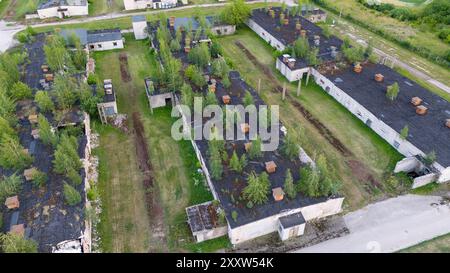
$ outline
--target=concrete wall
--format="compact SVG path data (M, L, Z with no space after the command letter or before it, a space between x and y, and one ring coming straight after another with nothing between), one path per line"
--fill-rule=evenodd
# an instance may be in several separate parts
M436 181L437 174L431 173L429 174L418 177L416 177L413 181L413 183L412 188L414 189L428 184Z
M150 105L151 108L155 108L162 107L166 106L166 99L170 99L169 98L173 101L171 102L174 103L173 93L169 92L168 93L164 93L156 95L152 95L149 97Z
M408 173L411 172L415 172L419 171L423 168L423 164L415 157L407 157L397 162L394 171L394 173L404 172Z
M306 221L310 221L310 220L324 217L336 214L341 212L342 203L345 198L337 198L335 199L330 199L324 202L306 207L299 208L284 212L241 226L231 229L230 227L228 234L232 244L237 244L274 232L278 231L280 217L299 212L301 211Z
M304 73L307 73L309 69L308 67L303 68L299 69L291 70L288 66L288 65L278 58L276 60L276 66L277 70L279 70L281 74L285 76L288 81L291 82L297 81L303 77Z
M140 40L145 39L148 37L147 28L147 23L146 21L142 21L140 22L133 22L133 29L134 35L136 40Z
M247 25L257 34L268 43L277 50L282 51L285 49L285 45L280 41L274 37L265 30L258 24L254 21L254 20L250 19L247 21Z
M213 229L200 232L197 232L193 234L195 236L196 240L197 243L216 238L226 235L228 231L228 226L223 226L221 227L215 228Z
M102 42L96 43L91 43L87 45L87 47L89 50L98 51L103 51L107 50L120 49L124 48L124 44L122 38L121 40L111 41ZM116 45L113 44L116 43ZM101 48L100 46L101 44Z
M286 229L282 228L281 224L279 224L280 228L278 230L279 235L281 240L283 241L292 238L300 236L304 234L304 230L306 225L306 223L300 225L291 227Z
M54 17L63 18L63 14L62 12L58 12L58 9L63 8L61 9L66 9L68 10L64 12L65 17L77 16L81 16L88 15L88 5L84 6L69 6L53 7L45 9L38 9L37 12L39 16L40 19L42 19Z
M216 26L211 28L211 30L214 34L219 36L230 35L234 34L236 30L236 26L234 25L219 25L221 26Z
M153 7L153 1L151 0L123 0L124 4L125 10L131 10L140 9L144 9Z

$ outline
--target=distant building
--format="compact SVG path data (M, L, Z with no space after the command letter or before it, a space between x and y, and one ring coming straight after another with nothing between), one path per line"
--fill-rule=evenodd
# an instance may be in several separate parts
M175 7L179 5L178 0L124 0L124 4L125 10L149 9L164 9L171 8ZM181 4L186 5L188 4L188 0L180 0Z
M78 37L82 45L86 47L89 51L100 51L118 49L124 48L124 43L122 35L120 29L110 29L94 30L76 29L71 30L62 30L61 35L67 40L72 34Z
M133 30L135 37L136 40L140 40L145 39L148 37L147 25L147 21L145 16L141 15L137 16L133 16L132 19Z
M77 16L83 16L88 15L88 0L45 0L40 3L37 10L40 19L55 17L61 18Z

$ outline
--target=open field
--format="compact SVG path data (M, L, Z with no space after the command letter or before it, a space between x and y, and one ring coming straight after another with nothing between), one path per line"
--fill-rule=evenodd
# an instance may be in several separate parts
M117 132L117 130L101 130L101 150L107 155L116 155L122 150L127 150L129 154L113 160L105 155L101 164L106 164L109 169L115 169L108 176L103 179L105 185L101 188L103 204L106 210L102 215L102 219L111 219L101 224L100 233L101 237L111 238L103 245L106 251L124 251L123 244L129 245L128 251L211 251L228 246L228 240L221 238L199 245L193 244L193 239L186 221L185 206L212 200L212 196L203 183L196 183L193 176L197 171L196 158L190 143L186 141L177 142L171 138L170 132L172 121L169 108L157 109L151 115L144 90L144 78L150 76L156 64L154 57L149 52L145 42L134 40L131 35L126 35L127 40L126 49L95 54L97 65L97 72L101 79L112 78L117 93L119 112L131 116L133 112L139 111L148 146L155 184L151 191L157 195L158 201L162 208L162 214L148 219L145 197L146 190L142 185L142 177L136 163L136 144L132 136ZM127 52L131 81L126 83L121 81L119 54ZM123 191L110 195L116 188L130 187L129 182L134 185L127 192L134 192L135 198L118 198ZM163 222L162 228L155 230L155 220L158 216ZM127 243L127 237L131 237L142 241L135 245ZM142 222L139 235L132 233L136 228L137 222ZM113 142L117 134L122 137L121 143ZM140 199L138 204L128 201L134 199ZM127 177L135 177L132 182ZM114 185L109 181L118 181ZM117 227L111 230L108 226ZM120 179L123 174L125 179Z
M318 87L310 81L308 87L303 86L299 100L295 95L296 85L288 85L288 89L291 94L290 99L283 102L280 94L274 94L271 90L284 81L275 69L273 51L268 45L249 29L240 29L236 35L220 38L219 40L224 48L226 57L231 60L234 66L250 84L256 87L258 79L262 79L262 97L268 104L280 105L280 116L282 121L300 137L302 145L311 156L315 153L324 153L337 172L343 184L343 192L346 197L347 209L353 209L358 208L368 203L375 198L382 192L390 192L383 187L378 187L364 178L372 177L382 185L386 176L393 168L395 162L402 157L396 151L361 122ZM327 126L334 136L340 140L353 154L353 156L344 156L334 147L319 132L292 104L296 101L300 102L314 117ZM268 67L277 77L274 83L264 75L263 71L250 62L246 55L235 44L236 39L241 41L259 61ZM358 169L353 165L358 162Z
M38 3L39 5L39 0L3 0L4 3L0 3L0 12L1 18L17 20L21 19L25 17L25 14L31 13L35 13L37 9Z
M124 10L123 1L124 0L92 0L90 1L89 2L89 16L94 16L99 15L116 12L120 12L120 11Z
M447 235L440 236L428 241L423 242L419 244L400 251L400 253L450 253L450 234L445 234Z

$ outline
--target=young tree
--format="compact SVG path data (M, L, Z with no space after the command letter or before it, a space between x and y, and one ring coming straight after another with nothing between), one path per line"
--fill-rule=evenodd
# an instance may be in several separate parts
M210 47L210 52L212 57L215 58L219 57L219 55L223 55L223 50L221 46L217 41L213 41Z
M32 90L24 83L19 81L13 84L11 89L12 97L17 100L27 99L32 97Z
M80 159L78 155L78 147L77 140L75 137L64 134L61 137L54 154L54 161L53 159L54 171L57 173L66 175L70 173L70 171L75 170L75 171L79 170L82 166Z
M181 98L182 104L192 107L193 105L194 94L190 85L185 83L184 83L181 89Z
M167 80L167 84L170 91L173 92L177 91L181 86L182 82L182 78L180 74L180 71L182 66L181 61L172 57L164 64L164 73Z
M174 52L180 51L181 47L180 42L178 39L173 39L170 43L170 49L173 53Z
M220 153L216 152L215 152L210 156L211 164L210 162L211 168L211 177L215 179L219 179L222 177L223 171L222 159Z
M319 190L319 184L320 176L318 171L315 167L308 166L303 168L300 171L300 182L298 183L299 191L306 195L306 196L313 197L317 197L320 195Z
M397 82L395 82L395 83L387 87L387 90L386 95L389 100L394 101L397 97L400 90L399 91L399 86Z
M293 48L293 54L294 52L296 56L300 58L305 58L310 50L309 42L308 42L307 38L301 37L295 41Z
M32 175L33 185L37 187L43 187L46 183L48 178L46 173L43 172L38 170L35 170Z
M64 190L64 195L66 202L69 206L73 206L81 202L81 196L79 192L73 187L67 183L64 184L63 192Z
M239 158L236 152L237 151L233 151L232 158L231 156L230 163L230 169L235 171L239 173L243 173L242 172L245 167L247 163L247 162L245 154L242 155L240 159Z
M223 78L227 77L229 72L229 68L226 62L223 58L218 58L212 62L212 72L214 76L218 77Z
M0 93L0 116L7 120L10 124L11 125L12 125L16 124L17 120L17 118L15 114L15 105L16 107L15 101L8 96L4 93Z
M244 94L243 102L244 106L254 105L255 103L254 99L252 95L249 91L246 91L245 96Z
M35 241L31 239L27 239L23 236L12 233L6 233L4 234L0 234L0 241L1 249L2 249L4 253L37 253L37 244Z
M98 115L98 111L97 104L101 101L100 97L96 95L94 96L91 88L88 84L84 83L80 83L80 88L79 86L80 91L79 95L80 99L80 105L82 110L86 112L92 117L97 117Z
M11 169L12 168L16 170L21 170L25 168L31 164L33 160L33 158L25 152L23 146L20 145L19 141L16 137L6 136L1 139L0 145L0 166L1 166L7 169Z
M44 50L46 57L47 62L50 68L54 71L58 72L64 70L65 66L69 66L70 62L70 55L67 50L65 46L65 41L61 36L57 35L51 35L47 36L46 45L44 45Z
M364 55L365 49L360 46L356 46L358 47L353 47L343 48L343 50L342 50L345 57L350 63L354 63L363 61L364 59Z
M56 146L58 139L57 135L52 130L52 128L50 124L43 114L39 114L38 119L38 121L39 135L42 142L47 145Z
M208 45L205 43L201 43L200 45L193 48L191 50L188 55L188 59L190 63L194 64L198 67L201 68L205 67L209 64L211 56Z
M75 102L77 98L77 92L78 88L77 84L73 78L71 77L61 75L57 75L54 80L53 91L57 100L59 108L66 110L72 107Z
M221 19L226 23L238 26L243 25L251 14L251 10L249 6L246 4L244 0L233 0L230 5L229 3L222 12L221 15Z
M7 87L9 87L20 79L19 64L23 61L26 56L22 55L21 54L21 53L12 54L8 53L3 53L1 54L0 55L0 70L4 71L6 73L7 77L6 81L5 83Z
M11 126L7 120L0 116L0 141L2 141L3 137L7 137L7 136L11 137L15 137L16 135L16 133L13 127L11 127Z
M248 185L244 188L243 193L244 197L249 201L255 204L262 204L267 202L270 189L270 182L267 173L263 172L258 177L253 170L250 174L247 179Z
M14 173L14 174L11 175L7 177L0 179L0 202L3 203L5 202L6 198L10 197L19 193L22 188L22 181L20 177Z
M308 52L306 56L306 60L308 63L309 64L313 66L320 64L320 58L319 60L318 55L319 49L317 48L313 48Z
M261 140L258 136L256 139L251 142L251 145L248 153L250 159L256 159L262 156L261 144Z
M434 151L432 151L427 154L426 154L424 158L425 164L430 165L432 165L436 160L436 152Z
M81 70L83 71L86 69L87 57L86 51L83 48L79 40L80 39L78 39L75 44L75 50L72 55L72 60L74 65L77 70Z
M185 72L185 76L195 85L200 88L206 85L207 84L202 72L195 66L194 65L190 65L186 68Z
M204 106L212 105L216 105L217 103L217 99L215 95L215 93L211 92L207 92L207 93L204 100Z
M400 137L403 139L406 139L407 138L409 133L409 129L408 125L405 125L402 129L400 133Z
M286 174L284 185L284 190L289 198L292 199L293 199L296 197L297 193L293 180L293 178L290 169L287 169Z
M281 153L285 156L290 160L294 160L299 154L299 147L292 133L293 132L289 133L289 131L284 140L284 141L281 146Z
M332 32L330 28L327 24L325 24L321 26L322 28L322 33L326 38L330 38L332 34Z
M35 101L42 112L46 112L53 111L54 109L54 104L48 92L46 91L37 91L35 95Z

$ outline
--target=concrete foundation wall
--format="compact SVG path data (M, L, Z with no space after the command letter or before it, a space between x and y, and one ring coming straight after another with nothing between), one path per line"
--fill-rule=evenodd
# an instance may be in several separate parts
M219 25L221 26L216 26L211 28L211 31L216 35L221 36L230 35L234 34L236 30L236 26L234 25Z
M397 162L397 163L394 170L394 173L404 172L408 173L409 172L414 172L420 170L422 165L423 165L417 158L413 157L407 157Z
M37 12L39 16L40 19L42 19L54 17L63 18L63 15L67 17L78 16L83 16L88 15L88 5L84 6L68 6L54 7L43 9L38 9ZM59 8L66 9L68 10L64 12L58 12Z
M342 203L345 198L337 198L335 199L330 199L325 202L305 207L284 212L241 226L231 229L230 227L228 234L232 244L237 244L274 232L278 231L280 217L299 212L301 211L306 221L336 214L341 212Z
M414 189L428 184L436 181L437 174L431 173L426 175L425 175L415 178L413 182L412 188Z
M120 49L124 48L124 45L123 40L118 40L114 41L110 41L95 43L91 43L87 45L87 47L89 50L98 51L103 51L107 50ZM116 45L113 44L116 43Z
M166 99L171 99L173 104L173 93L169 92L167 93L166 93L155 95L150 96L150 104L151 108L155 108L162 107L166 106Z
M250 19L247 22L247 24L250 28L270 45L276 49L280 51L282 51L285 49L285 45L280 41L274 37L265 30L258 24L254 21L254 20Z
M228 230L228 226L222 226L224 227L220 227L209 230L208 231L198 232L192 235L196 236L195 237L198 244L199 243L208 240L224 236L227 234Z

